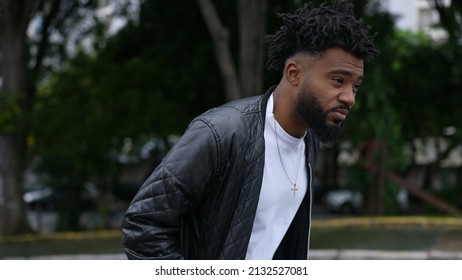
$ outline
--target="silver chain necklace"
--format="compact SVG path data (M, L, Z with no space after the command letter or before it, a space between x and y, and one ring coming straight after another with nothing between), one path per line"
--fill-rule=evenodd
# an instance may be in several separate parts
M299 174L301 158L303 153L303 149L302 148L299 157L295 179L294 181L291 180L287 172L282 159L278 142L278 135L277 130L276 119L274 115L274 124L276 140L277 148L280 161L283 168L283 170L287 178L291 184L291 189L293 193L293 194L295 198L296 192L298 189L296 186L298 175Z

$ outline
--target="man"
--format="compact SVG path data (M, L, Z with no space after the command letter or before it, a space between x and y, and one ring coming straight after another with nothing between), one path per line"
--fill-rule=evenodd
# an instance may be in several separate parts
M269 46L267 68L282 71L282 78L277 86L271 88L263 95L232 102L210 110L193 120L182 137L142 186L129 207L123 225L123 247L129 259L306 259L308 255L312 198L312 182L319 142L334 143L355 101L355 95L363 79L364 61L368 61L378 54L369 35L369 28L354 17L351 4L341 1L331 7L323 5L316 9L307 4L292 14L282 14L283 25L275 34L267 37Z

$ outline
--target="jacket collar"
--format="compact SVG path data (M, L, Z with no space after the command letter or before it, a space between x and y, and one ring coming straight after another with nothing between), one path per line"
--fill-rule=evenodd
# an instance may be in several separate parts
M276 84L268 89L262 97L260 103L260 111L262 122L263 128L265 127L266 115L266 110L269 98L273 92L276 87Z

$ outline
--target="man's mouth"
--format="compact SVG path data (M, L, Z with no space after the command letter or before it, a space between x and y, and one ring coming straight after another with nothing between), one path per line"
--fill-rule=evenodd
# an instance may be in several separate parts
M336 122L342 122L346 119L349 112L349 110L347 109L338 108L333 110L332 111L335 123Z

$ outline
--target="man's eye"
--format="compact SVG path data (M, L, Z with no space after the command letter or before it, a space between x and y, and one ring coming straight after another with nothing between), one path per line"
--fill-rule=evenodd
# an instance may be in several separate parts
M336 83L340 84L343 84L343 80L340 78L335 78L333 79Z

